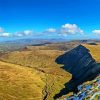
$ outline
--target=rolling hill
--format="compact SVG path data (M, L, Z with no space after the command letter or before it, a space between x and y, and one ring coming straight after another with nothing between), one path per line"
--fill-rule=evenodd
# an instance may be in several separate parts
M79 42L70 42L68 43L58 43L48 44L40 46L28 46L22 49L21 49L14 51L2 53L0 55L0 99L11 100L53 100L53 98L63 87L64 89L64 84L68 82L71 79L72 75L61 68L59 68L63 65L60 65L56 64L55 60L58 56L63 54L64 52L68 51L74 47L80 44ZM89 49L90 49L91 53L98 63L99 61L100 63L100 56L99 58L100 52L100 44L96 45L91 45L84 43L86 44L81 44L83 45Z
M14 87L10 87L13 89L17 91L20 91L21 88L22 90L22 94L17 94L17 96L14 94L11 95L17 97L18 100L24 100L25 97L21 95L25 95L26 95L28 91L24 92L26 89L22 87L25 84L23 83L25 78L29 79L30 80L26 80L30 83L26 83L27 86L28 84L31 88L31 84L30 82L32 82L30 78L30 76L27 76L27 72L22 73L20 71L20 67L24 70L27 71L30 69L33 75L33 80L36 80L34 81L33 82L34 87L30 89L34 91L35 92L30 91L28 92L33 93L29 95L29 97L33 97L35 98L31 100L43 100L41 99L46 98L46 100L53 100L54 95L60 91L60 89L64 87L64 85L63 84L71 79L71 75L60 68L60 65L57 65L55 62L56 57L64 52L56 50L55 50L39 50L36 48L37 49L29 50L22 50L11 52L6 53L2 54L0 58L1 62L5 63L7 66L9 63L9 66L13 64L14 65L13 68L15 71L13 72L14 74L16 70L16 66L19 66L18 69L19 75L20 73L23 77L21 81L21 78L19 83L16 83L16 87L22 82L23 84L23 85L20 85L19 90L15 89ZM9 90L6 90L12 93L13 91ZM11 73L8 69L7 73ZM14 81L10 81L11 83L12 85ZM37 83L40 88L38 90ZM37 76L34 76L35 73L37 73ZM41 82L38 81L39 78ZM21 99L20 96L22 96L23 97ZM19 77L17 80L19 80L20 76ZM29 98L25 99L26 100L29 100L27 99ZM13 77L12 74L11 77ZM5 78L4 82L6 80ZM28 87L26 88L29 89ZM40 83L40 87L39 85ZM17 93L16 91L15 93ZM23 93L25 92L25 94ZM39 95L38 97L38 93ZM17 75L16 76L17 78ZM6 86L5 87L6 89ZM36 98L37 97L39 98Z

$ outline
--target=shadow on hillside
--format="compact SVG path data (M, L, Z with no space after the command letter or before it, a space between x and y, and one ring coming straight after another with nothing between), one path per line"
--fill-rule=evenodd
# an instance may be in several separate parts
M72 78L69 82L64 84L65 86L66 87L59 92L61 93L56 94L54 98L55 99L62 96L63 95L70 93L68 92L73 92L77 93L78 92L77 87L79 85L83 83L84 82L92 80L100 73L100 63L98 68L97 65L98 67L98 65L92 57L91 54L90 54L88 49L81 45L78 46L70 51L58 57L55 61L57 64L62 64L65 66L61 67L68 72L72 74Z

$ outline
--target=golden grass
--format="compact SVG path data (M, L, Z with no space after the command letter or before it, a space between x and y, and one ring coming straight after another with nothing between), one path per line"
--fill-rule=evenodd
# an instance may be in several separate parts
M2 55L0 59L3 61L8 62L7 65L13 63L14 66L10 67L14 69L13 74L15 75L10 75L14 78L17 77L17 80L21 80L19 81L13 80L15 81L10 80L11 84L14 82L17 84L15 85L19 87L19 89L16 88L11 86L11 88L10 89L14 89L16 94L17 95L13 94L11 95L17 97L22 98L19 100L29 100L22 97L18 97L24 95L24 96L28 93L30 94L29 97L33 97L37 100L40 98L40 100L42 100L41 98L45 96L47 91L48 95L47 96L47 100L53 100L54 95L60 92L60 90L65 86L63 85L71 79L71 75L60 68L61 65L56 64L55 61L56 58L63 53L63 52L56 50L39 50L35 49L37 50L21 51L17 51ZM25 90L21 91L22 94L17 93L17 91L19 91L23 89L22 86L23 88L22 84L24 85L24 82L30 82L28 83L26 83L29 87L26 86ZM14 92L12 91L14 90L9 90L9 87L8 90L9 91L12 93ZM31 74L30 76L26 76L29 75L26 73L30 73L31 72ZM18 69L18 74L16 76L16 72L17 70ZM7 73L13 73L8 70ZM30 79L33 78L34 80L34 82ZM34 84L29 84L31 81ZM3 92L2 90L3 95L5 94L4 90ZM5 78L5 83L8 84L6 81L6 79ZM19 73L19 77L17 76ZM20 67L18 67L17 69L17 65L18 66ZM18 85L21 84L21 86ZM26 91L26 92L23 91L27 90ZM5 84L4 86L6 87ZM16 65L14 64L18 64ZM29 71L30 69L31 71ZM20 83L21 81L22 83ZM33 98L32 100L34 100Z
M90 50L90 52L95 60L98 62L100 62L100 43L97 44L99 45L95 45L83 44L83 46L84 46Z
M58 56L62 54L63 52L56 50L36 50L32 51L17 51L5 54L6 55L2 55L2 57L0 57L1 60L16 64L21 65L28 66L29 67L33 67L31 68L36 67L42 68L40 67L44 68L58 66L55 62L55 60Z
M43 89L45 84L43 80L41 79L45 78L43 74L42 73L38 73L37 71L33 69L27 68L17 65L7 63L3 62L0 61L0 100L42 100L43 95L42 93L42 89Z

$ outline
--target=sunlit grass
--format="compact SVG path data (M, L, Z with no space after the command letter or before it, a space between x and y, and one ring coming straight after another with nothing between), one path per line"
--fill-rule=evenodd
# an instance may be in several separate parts
M98 62L100 62L100 43L97 44L99 45L92 45L84 44L86 45L82 44L89 49L91 54L92 54L93 58Z
M38 75L38 73L37 71L32 69L23 67L18 65L11 64L3 62L0 61L0 100L41 100L43 96L42 91L41 91L43 88L45 84L43 80L41 79L44 78L45 78L43 74L41 73L39 73L41 75Z
M11 84L13 84L14 81L19 88L18 90L16 87L12 87L12 85L11 86L11 89L14 89L15 91L19 91L23 89L24 90L20 92L23 94L19 94L19 92L15 92L16 94L17 95L13 94L11 95L21 98L21 100L24 100L24 96L26 96L26 95L32 98L32 97L44 97L46 95L45 90L45 86L47 87L46 90L48 93L47 100L53 100L54 95L60 92L61 89L64 88L64 84L70 80L71 79L71 75L59 67L63 66L61 65L56 64L55 60L59 55L63 54L63 52L56 50L39 50L35 49L37 50L21 51L17 51L2 55L0 59L6 63L7 62L8 62L7 64L13 63L15 65L10 68L12 68L16 70L12 72L15 76L14 77L19 81L13 80L12 82L10 79ZM25 86L25 90L22 88L24 84L24 83L28 85L29 86ZM26 72L30 69L31 70L31 74L29 77L28 74L30 72ZM16 72L18 68L19 70L21 66L21 70L22 71L18 70L18 74L16 76ZM30 79L34 79L33 84L28 84L33 81ZM12 94L13 92L13 91L8 88L8 92L9 90ZM11 73L8 69L8 72L6 73ZM5 78L5 83L7 83L6 80ZM23 84L21 87L20 84ZM17 68L16 68L18 65L19 67ZM29 93L30 95L26 94ZM19 77L17 76L19 74ZM42 100L41 98L39 99L41 100ZM34 99L37 100L39 100L38 99ZM4 92L3 90L2 93ZM21 96L23 97L18 97ZM21 65L20 67L19 65ZM25 83L26 82L28 83ZM25 91L27 92L24 92Z

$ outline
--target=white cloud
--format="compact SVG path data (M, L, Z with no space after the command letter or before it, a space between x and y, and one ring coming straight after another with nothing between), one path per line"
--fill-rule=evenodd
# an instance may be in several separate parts
M0 37L9 37L10 35L10 33L0 33Z
M70 35L71 33L71 35L78 34L84 34L83 30L79 28L76 24L64 24L66 25L62 25L62 26L59 33L62 34Z
M47 29L43 32L46 33L56 33L57 30L54 28L50 28L48 29Z
M13 36L18 37L22 37L23 35L23 33L19 32L17 32L13 34Z
M17 32L12 34L8 32L4 32L6 31L1 27L0 28L0 37L11 37L9 36L13 37L17 37L30 36L34 33L33 32L32 30L25 30L21 32Z
M0 37L22 37L27 36L25 37L32 36L41 36L39 35L43 36L42 35L46 36L44 35L49 36L53 36L51 37L56 36L65 36L66 37L68 35L74 35L79 34L77 35L82 34L84 34L83 30L75 24L64 24L66 25L62 25L59 29L51 28L46 29L45 31L40 33L36 32L34 32L31 30L25 30L21 32L18 32L11 34L9 32L5 32L3 28L1 26L0 29ZM48 34L43 34L46 33ZM34 34L35 33L37 34Z
M92 33L97 34L95 35L100 35L100 30L93 30Z
M31 36L33 33L34 32L30 30L26 30L22 32L17 32L13 35L18 37L27 36Z
M0 37L9 37L10 35L10 33L4 31L4 30L1 26L0 28Z
M32 35L33 31L29 30L25 30L24 33L24 35Z

